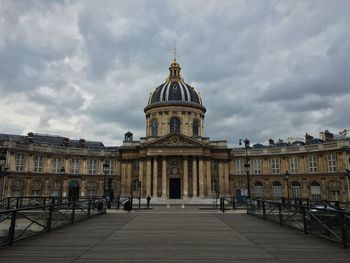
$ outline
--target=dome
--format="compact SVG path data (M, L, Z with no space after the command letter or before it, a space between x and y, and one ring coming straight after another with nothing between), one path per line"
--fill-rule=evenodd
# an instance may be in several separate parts
M199 94L195 90L194 88L184 82L180 75L181 66L174 60L171 64L169 68L170 73L168 79L167 77L166 82L157 87L150 95L147 108L154 105L155 106L161 104L191 104L194 106L199 106L200 108L204 108L202 105L202 101Z

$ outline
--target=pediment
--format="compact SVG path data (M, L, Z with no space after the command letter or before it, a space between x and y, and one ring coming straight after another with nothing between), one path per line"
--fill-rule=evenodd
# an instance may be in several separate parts
M144 146L153 147L202 147L206 146L202 143L196 140L178 133L174 134L170 134L149 143Z

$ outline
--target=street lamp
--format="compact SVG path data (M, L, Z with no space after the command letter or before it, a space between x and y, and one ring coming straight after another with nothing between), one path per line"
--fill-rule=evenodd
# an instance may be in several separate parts
M250 167L248 155L248 150L250 141L247 139L239 139L239 145L241 145L243 141L244 142L245 148L245 159L246 157L244 168L245 166L246 171L247 181L247 186L248 190L247 192L248 196L248 200L249 200L251 195L250 192L250 179L249 177Z
M350 185L349 183L350 171L349 169L345 169L346 171L347 186L348 192L348 200L350 203ZM349 166L348 166L350 169L350 158L348 160L349 162Z
M61 177L61 191L60 189L61 203L63 200L63 187L64 179L65 169L63 166L60 171Z
M284 176L284 180L286 180L287 188L287 197L288 203L290 198L289 189L289 173L287 169Z
M7 157L1 156L0 159L0 175L3 176L3 182L1 194L1 199L4 199L5 198L4 194L5 196L5 176L8 175L8 168L5 168L6 158Z
M106 197L106 179L107 173L109 170L109 165L108 161L105 161L105 163L103 165L104 178L103 183L103 197Z

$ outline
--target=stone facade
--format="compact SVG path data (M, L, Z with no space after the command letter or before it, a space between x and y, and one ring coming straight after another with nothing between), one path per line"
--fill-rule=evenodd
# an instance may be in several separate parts
M349 201L345 169L349 168L350 142L349 137L331 138L327 133L323 141L310 141L310 135L306 136L307 143L272 143L268 146L257 145L247 148L227 148L227 141L212 141L204 135L204 120L206 111L198 94L194 89L184 82L180 75L180 67L175 60L169 68L170 74L165 83L156 88L150 97L149 102L145 109L146 127L146 136L136 141L130 132L126 133L123 145L116 147L105 147L102 143L29 133L25 136L0 134L0 156L6 158L7 175L0 179L0 198L12 196L56 196L69 197L76 194L81 197L90 196L101 196L105 193L112 196L137 196L165 199L207 199L223 196L244 199L247 194L247 173L245 165L248 155L250 191L252 197L264 197L275 198L291 196L319 200L324 199ZM105 172L102 166L107 162L108 166Z

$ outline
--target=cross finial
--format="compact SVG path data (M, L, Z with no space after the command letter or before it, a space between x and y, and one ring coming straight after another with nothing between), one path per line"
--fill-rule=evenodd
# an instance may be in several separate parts
M176 40L174 40L174 50L173 48L174 61L176 61Z

